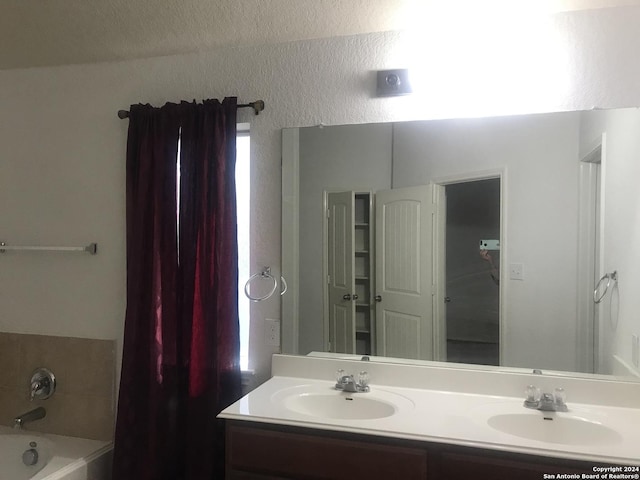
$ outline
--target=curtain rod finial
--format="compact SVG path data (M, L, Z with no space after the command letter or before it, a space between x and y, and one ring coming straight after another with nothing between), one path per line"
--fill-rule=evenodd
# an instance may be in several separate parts
M255 115L257 115L262 111L264 110L265 106L265 102L262 100L257 100L251 104L255 112Z

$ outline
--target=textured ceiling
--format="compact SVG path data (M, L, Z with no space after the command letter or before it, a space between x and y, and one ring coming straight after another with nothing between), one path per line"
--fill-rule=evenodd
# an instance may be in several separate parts
M244 45L281 42L402 29L418 7L424 13L424 7L462 6L479 0L172 0L1 0L0 5L0 69L4 69L111 61L201 51L225 45ZM549 11L595 8L640 3L640 0L483 0L482 5L506 4L510 8L517 4L543 5Z

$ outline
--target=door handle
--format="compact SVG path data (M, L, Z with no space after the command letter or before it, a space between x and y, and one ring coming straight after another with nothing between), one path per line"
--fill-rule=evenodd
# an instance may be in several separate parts
M451 298L448 296L447 295L444 299L444 303L449 303L451 302Z
M375 301L377 302L381 302L382 300L382 299L381 295L376 295L374 298Z
M351 300L351 296L350 294L346 294L342 296L343 300Z

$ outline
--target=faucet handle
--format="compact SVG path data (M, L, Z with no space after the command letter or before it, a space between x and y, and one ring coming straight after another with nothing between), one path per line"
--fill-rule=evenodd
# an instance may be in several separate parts
M33 402L33 399L44 400L53 395L56 389L56 379L54 374L46 368L41 367L35 370L32 375L30 381L30 398Z
M370 379L368 372L364 371L361 371L358 376L358 382L361 387L365 387L368 386Z
M566 403L566 393L563 388L559 387L554 389L554 400L557 405L565 405Z
M336 378L336 383L340 384L341 383L344 376L345 376L345 372L344 369L340 369L336 370L336 374L335 380Z
M535 406L539 403L541 396L541 392L539 388L533 385L528 385L525 390L525 406Z

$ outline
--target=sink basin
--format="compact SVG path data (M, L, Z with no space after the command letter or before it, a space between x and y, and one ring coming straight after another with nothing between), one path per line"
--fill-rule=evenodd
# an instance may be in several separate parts
M303 414L321 417L339 419L374 419L388 417L394 414L397 411L393 404L383 401L362 396L334 395L315 394L305 394L289 397L285 403L286 408Z
M276 393L271 400L280 404L286 409L299 414L326 419L359 420L378 419L392 416L402 409L413 408L413 402L403 396L379 389L366 393L347 393L328 387L322 387L311 385L305 385L287 389Z
M558 444L579 445L613 444L621 441L622 437L618 432L600 423L575 416L566 416L566 414L536 412L498 414L488 418L487 422L489 426L498 431L523 438L539 441Z

